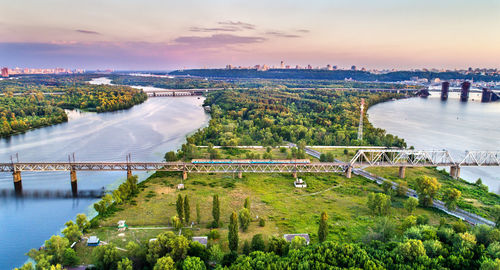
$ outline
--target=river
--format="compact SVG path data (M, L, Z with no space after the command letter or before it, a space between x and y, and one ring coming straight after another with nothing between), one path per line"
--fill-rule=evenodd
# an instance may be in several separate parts
M427 98L411 98L381 103L373 106L367 111L369 120L374 126L384 129L389 133L404 138L408 145L422 150L443 149L449 150L451 155L456 159L463 158L466 150L500 150L500 128L499 124L500 110L500 102L486 103L477 102L481 97L475 93L470 96L476 101L460 102L458 98L458 93L450 93L449 101L440 101L439 93L431 92L431 96ZM478 178L482 179L483 183L489 186L489 190L496 193L500 193L500 167L463 167L461 171L461 178L474 183Z
M187 135L208 124L209 116L202 108L203 98L191 97L161 98L150 98L144 103L122 111L103 113L93 113L74 111L68 111L69 122L38 129L6 139L0 139L0 158L3 162L10 161L10 157L18 153L19 161L68 161L68 154L75 152L76 161L125 161L126 154L131 153L133 161L162 161L165 152L177 149L184 143ZM52 235L59 233L67 220L74 219L77 213L93 214L92 205L97 199L40 199L30 198L16 199L15 197L2 195L0 199L0 269L9 269L22 265L28 258L24 255L29 249L39 247ZM67 191L71 189L69 172L47 172L45 173L22 173L23 190L58 190ZM115 187L125 180L127 172L77 172L79 190L88 190ZM12 174L2 173L0 177L0 190L13 190ZM94 79L92 83L109 83L109 79ZM147 178L148 173L140 173L141 179Z

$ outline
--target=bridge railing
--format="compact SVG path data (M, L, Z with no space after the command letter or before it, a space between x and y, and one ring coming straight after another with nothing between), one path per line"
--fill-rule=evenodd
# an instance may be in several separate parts
M455 165L455 162L447 150L418 150L396 149L360 149L350 161L350 166L407 166L411 167L420 166L448 166Z

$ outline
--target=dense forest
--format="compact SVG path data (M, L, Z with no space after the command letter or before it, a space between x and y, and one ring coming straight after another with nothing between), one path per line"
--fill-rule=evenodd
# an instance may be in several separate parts
M500 81L500 75L464 74L452 71L448 72L412 71L398 71L381 74L375 74L367 71L351 70L336 70L332 71L324 70L271 69L266 71L259 71L255 69L192 69L190 70L179 70L169 73L172 75L186 75L203 77L224 78L252 78L275 79L310 79L333 80L338 80L351 79L359 81L376 81L391 82L409 80L413 77L424 78L431 80L437 78L442 80L457 79L464 79L476 81Z
M208 127L199 131L188 139L189 143L200 145L212 144L225 146L246 145L279 145L285 142L298 142L303 141L309 145L369 145L406 147L403 140L370 125L365 116L364 137L362 141L357 141L357 131L359 122L360 102L363 97L368 106L394 98L402 97L402 95L393 93L377 93L323 90L257 89L249 90L229 90L213 92L208 95L205 104L212 109L212 118Z
M204 88L226 88L234 86L229 83L223 81L202 79L200 78L169 78L161 77L141 76L119 75L113 75L109 76L114 84L127 85L148 86L152 86L160 88L175 89L181 89Z
M43 78L39 80L28 77L14 80L6 80L0 81L0 138L23 132L35 128L59 123L67 121L67 116L64 109L79 109L98 112L103 112L119 110L129 108L136 104L142 103L147 99L147 95L140 90L121 86L95 85L86 84L83 80L88 78L83 76L73 77L64 76L60 78L54 76Z

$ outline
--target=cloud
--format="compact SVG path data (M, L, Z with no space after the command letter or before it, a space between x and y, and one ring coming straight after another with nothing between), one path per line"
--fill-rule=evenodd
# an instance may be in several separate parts
M209 36L183 36L179 37L174 40L177 43L199 47L205 46L212 47L239 44L248 44L264 42L266 39L262 37L252 36L241 36L229 34L216 34Z
M100 35L100 33L95 31L94 31L79 29L74 30L79 33L88 34L96 35Z
M264 34L277 37L286 38L298 38L302 36L295 34L290 34L279 31L269 31Z
M235 32L241 30L237 27L232 26L228 26L226 27L216 27L212 28L198 27L191 27L189 30L189 31L194 32L216 32L220 31L225 32Z
M233 26L238 27L244 29L251 30L255 29L255 25L249 23L245 23L240 21L220 21L222 22L218 22L218 24L223 25Z
M296 31L296 32L303 33L308 33L311 31L307 29L299 29L297 30Z

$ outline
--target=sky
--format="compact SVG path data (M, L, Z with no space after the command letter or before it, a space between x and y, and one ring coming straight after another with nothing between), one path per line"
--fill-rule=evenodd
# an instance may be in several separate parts
M48 68L53 67L99 69L169 70L183 68L223 67L227 64L246 66L260 64L280 66L280 60L291 66L302 65L325 66L329 64L344 67L355 66L380 69L445 68L500 68L500 0L300 0L141 0L0 0L0 66Z

